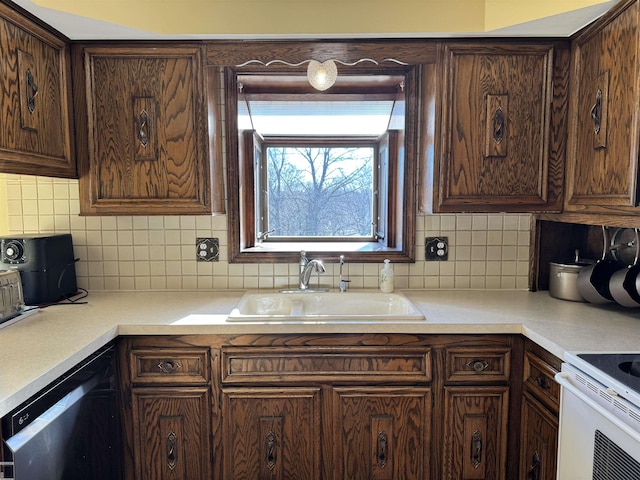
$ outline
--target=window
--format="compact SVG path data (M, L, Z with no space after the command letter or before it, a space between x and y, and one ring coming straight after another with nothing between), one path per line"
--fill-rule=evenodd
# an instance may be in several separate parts
M263 174L256 176L257 182L258 221L257 230L258 241L270 241L285 242L315 240L350 241L376 241L377 205L373 198L377 195L374 180L376 150L371 141L346 141L344 146L333 145L331 139L318 139L314 142L305 137L305 143L279 141L265 144L261 167Z
M301 249L330 261L343 253L348 261L380 262L386 257L395 262L413 261L415 238L416 121L418 114L417 102L407 102L411 98L415 98L418 74L416 67L395 65L391 69L360 68L342 69L335 85L325 92L318 92L309 86L303 69L226 68L226 95L229 233L229 258L231 262L297 261Z

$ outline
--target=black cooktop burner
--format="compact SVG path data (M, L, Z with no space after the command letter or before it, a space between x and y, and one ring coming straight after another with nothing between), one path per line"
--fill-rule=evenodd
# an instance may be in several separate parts
M577 356L596 368L613 378L635 392L640 393L640 353L591 353L589 354L578 354Z

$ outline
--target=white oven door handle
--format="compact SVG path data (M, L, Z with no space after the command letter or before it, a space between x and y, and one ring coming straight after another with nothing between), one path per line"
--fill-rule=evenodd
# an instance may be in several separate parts
M603 406L598 404L570 383L567 379L570 376L565 372L560 372L555 375L555 380L564 388L565 388L572 393L602 416L636 441L640 443L640 433L627 425L620 419L606 410Z

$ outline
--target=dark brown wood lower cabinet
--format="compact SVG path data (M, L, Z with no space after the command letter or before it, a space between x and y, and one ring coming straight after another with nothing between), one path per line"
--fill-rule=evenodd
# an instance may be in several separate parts
M523 397L522 412L520 470L522 478L526 480L556 480L556 475L558 435L558 417L543 405L530 394L525 392Z
M248 335L137 336L121 338L119 359L125 475L126 480L290 480L513 480L517 477L520 433L518 417L521 409L523 343L518 337L498 335L423 335L367 334ZM535 378L539 372L532 367L527 370ZM539 423L531 413L531 423Z
M320 479L320 465L321 430L320 425L320 388L239 388L237 389L224 389L222 396L224 457L223 462L223 478L228 479L259 480Z
M137 480L150 479L203 480L211 478L210 417L210 395L208 387L173 387L169 388L136 388L132 390L132 400L135 466Z
M505 480L506 474L508 399L509 387L472 387L445 387L444 438L442 479L449 480Z
M431 408L431 390L427 388L389 388L381 387L359 388L342 387L333 389L334 433L334 479L408 480L429 478L429 448Z

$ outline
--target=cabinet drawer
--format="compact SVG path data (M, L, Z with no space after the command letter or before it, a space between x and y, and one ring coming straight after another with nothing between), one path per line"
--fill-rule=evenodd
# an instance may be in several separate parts
M344 348L270 348L230 348L222 350L222 383L252 383L324 381L356 382L419 382L423 383L431 381L431 359L430 350L425 348L385 349L380 347Z
M207 383L210 377L209 372L208 350L202 349L158 349L140 350L136 349L130 352L130 368L131 382L139 384L190 383Z
M506 347L471 347L473 348L447 348L445 354L445 369L446 375L445 382L487 382L503 382L509 380L510 372L510 348Z
M524 381L525 387L529 389L534 396L556 412L558 412L559 404L560 387L554 378L557 370L539 357L531 352L525 352L524 363Z

